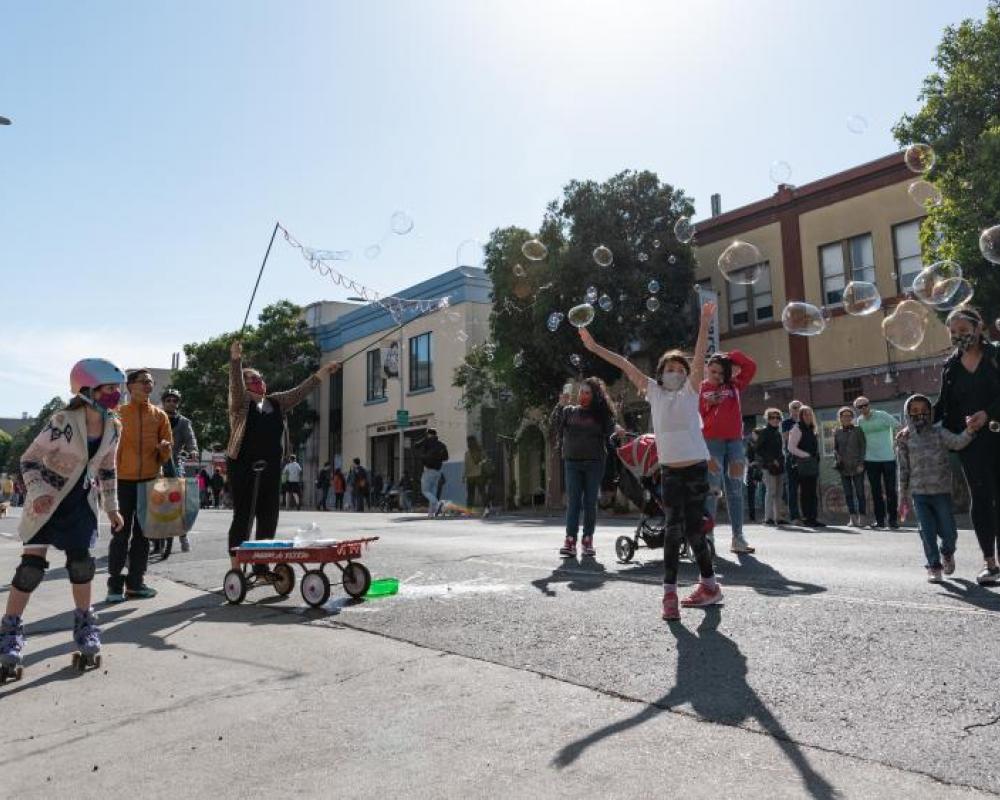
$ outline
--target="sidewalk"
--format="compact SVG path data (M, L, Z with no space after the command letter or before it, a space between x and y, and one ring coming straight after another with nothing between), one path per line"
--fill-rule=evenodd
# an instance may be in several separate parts
M249 604L228 607L220 596L150 577L160 594L152 600L99 609L105 632L104 667L81 675L71 669L69 589L62 569L53 568L30 605L25 679L0 687L0 752L5 797L233 798L254 795L321 797L639 797L697 789L731 797L887 797L977 797L981 794L886 767L695 719L542 676L350 629L337 624L337 599L323 613L304 609L297 594L279 604L267 590L255 591ZM16 543L0 537L0 576L10 576L20 554ZM370 613L384 613L375 600Z

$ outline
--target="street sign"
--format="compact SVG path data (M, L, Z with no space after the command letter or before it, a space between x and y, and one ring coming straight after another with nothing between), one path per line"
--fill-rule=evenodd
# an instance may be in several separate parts
M409 426L409 411L404 409L398 409L396 415L396 423L398 428L404 428Z

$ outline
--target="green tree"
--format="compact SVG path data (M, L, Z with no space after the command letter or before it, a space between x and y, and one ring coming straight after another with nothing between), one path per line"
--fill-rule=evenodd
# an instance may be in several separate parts
M10 434L0 429L0 465L6 465L8 460L10 445L11 447L12 438ZM4 470L6 470L6 466L4 466Z
M302 316L300 307L288 301L280 301L263 309L259 316L257 325L249 327L242 335L245 366L251 366L262 372L270 390L283 390L294 387L318 368L319 351ZM175 374L174 385L183 394L183 412L192 418L199 440L205 444L225 446L229 433L227 408L229 349L238 332L228 332L199 343L185 344L186 365ZM313 409L301 404L288 415L288 426L293 448L297 448L308 437L317 418Z
M54 397L41 408L31 425L23 428L16 432L11 439L6 458L6 470L11 473L20 473L19 461L24 452L45 426L53 414L66 407L64 401L58 397Z
M940 188L945 199L940 206L931 208L920 233L926 260L948 258L959 262L977 292L973 302L987 310L1000 307L1000 270L983 259L978 247L980 230L1000 223L1000 0L989 0L984 21L968 19L945 30L934 59L937 70L925 78L919 97L924 106L915 114L904 116L892 131L901 145L924 141L933 147L937 158L929 178Z

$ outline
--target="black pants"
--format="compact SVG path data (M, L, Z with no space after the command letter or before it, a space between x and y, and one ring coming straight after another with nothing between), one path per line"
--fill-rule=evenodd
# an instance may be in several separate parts
M712 558L704 533L704 505L708 487L708 476L707 462L681 468L664 467L661 472L663 499L670 505L664 540L664 584L676 585L682 540L686 540L698 566L700 574L703 578L711 577L714 573Z
M818 505L817 484L818 486L818 476L805 477L800 474L798 476L799 503L800 509L803 520L808 523L817 521Z
M865 469L872 492L875 518L876 524L880 526L885 524L888 511L888 521L891 526L898 525L897 469L895 461L865 461ZM885 484L885 494L883 495L882 487L883 479Z
M256 535L252 536L252 522L250 515L250 509L253 497L255 474L250 467L239 462L230 462L230 482L233 504L233 518L229 531L229 550L238 547L243 542L253 538L261 540L274 538L279 516L281 478L279 462L270 463L260 474L260 480L254 515L256 523Z
M1000 456L1000 436L981 431L968 446L958 453L971 497L971 520L984 558L995 558L997 554L997 544L1000 537Z
M344 492L334 493L335 505L334 504L335 510L343 510L344 502Z
M125 587L137 591L142 585L148 563L149 545L143 533L136 514L138 493L140 485L149 482L118 479L119 508L124 524L120 531L112 533L108 557L108 576L107 583L109 592L121 593ZM121 576L127 562L128 572L126 577Z

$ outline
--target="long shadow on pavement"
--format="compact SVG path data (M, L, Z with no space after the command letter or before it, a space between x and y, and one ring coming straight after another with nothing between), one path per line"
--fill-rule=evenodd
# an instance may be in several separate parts
M593 557L583 557L581 558L567 558L546 577L532 581L532 585L539 589L545 596L554 597L557 593L549 587L554 583L565 583L568 589L575 591L590 591L600 588L606 580L608 576L606 567Z
M675 685L663 697L647 705L638 713L624 720L607 725L563 747L551 762L559 769L569 766L584 754L587 749L605 739L638 726L661 714L688 703L695 716L702 720L738 727L752 719L772 737L799 773L811 797L823 800L837 797L838 793L822 775L815 771L802 749L796 744L747 681L748 668L746 659L735 642L718 631L721 618L721 607L713 606L705 609L705 617L697 629L697 635L678 622L669 624L677 643L677 668Z
M944 591L941 596L956 598L968 604L984 610L1000 612L1000 595L968 579L958 578L960 579L947 579L939 585Z

